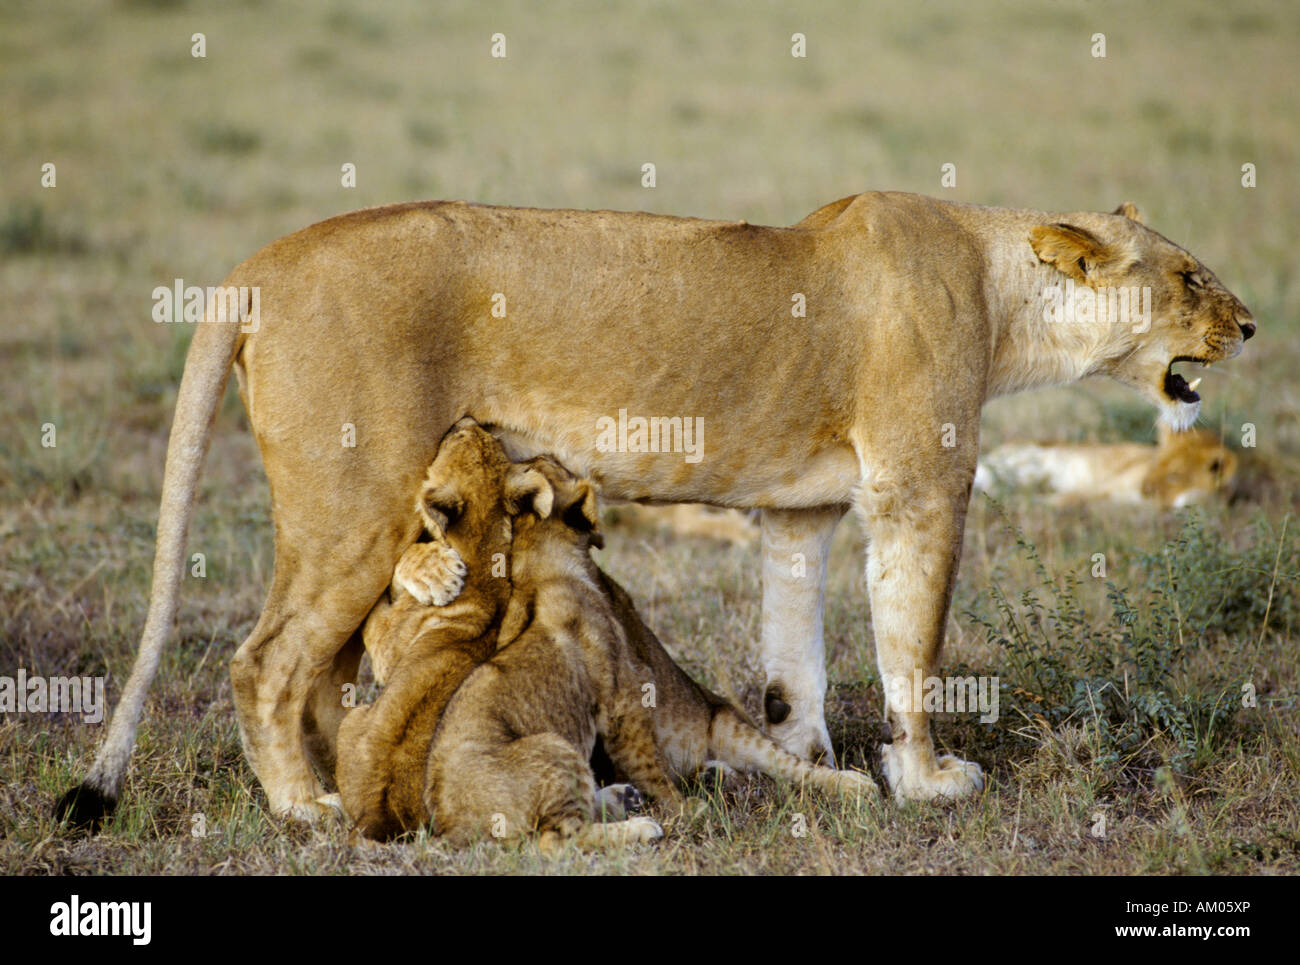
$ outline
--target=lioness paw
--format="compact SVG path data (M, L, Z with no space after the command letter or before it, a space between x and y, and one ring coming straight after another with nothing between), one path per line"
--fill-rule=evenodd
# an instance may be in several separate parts
M896 743L882 748L882 765L892 793L896 799L907 801L933 801L956 800L977 795L984 789L984 774L979 764L962 760L952 755L946 755L938 759L934 768L923 768Z
M408 593L418 602L424 605L444 606L455 600L463 589L467 568L457 551L446 542L416 543L404 552L395 569L394 583Z

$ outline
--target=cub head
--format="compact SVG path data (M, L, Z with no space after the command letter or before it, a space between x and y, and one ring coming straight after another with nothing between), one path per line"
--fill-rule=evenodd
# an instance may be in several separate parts
M1160 429L1159 447L1155 459L1143 480L1141 490L1144 497L1158 501L1165 506L1180 507L1203 501L1227 488L1234 478L1237 468L1237 457L1214 432L1207 430L1194 430L1178 433L1171 432L1162 425Z
M488 571L494 554L508 554L512 535L513 493L520 485L523 469L510 462L500 442L470 417L458 421L444 436L419 492L415 509L423 522L429 538L449 545L459 553L471 573Z
M1102 341L1091 373L1107 374L1137 391L1157 406L1163 423L1175 430L1188 429L1196 419L1200 401L1195 385L1173 369L1180 363L1207 365L1236 356L1256 329L1251 312L1194 256L1143 224L1136 207L1126 201L1111 215L1087 213L1066 216L1059 222L1034 226L1029 241L1037 257L1089 292L1096 307L1094 322L1102 328Z
M591 548L601 548L605 544L599 528L599 509L596 488L590 480L575 475L552 456L538 456L519 465L528 486L521 488L518 512L517 536L558 538L584 552Z

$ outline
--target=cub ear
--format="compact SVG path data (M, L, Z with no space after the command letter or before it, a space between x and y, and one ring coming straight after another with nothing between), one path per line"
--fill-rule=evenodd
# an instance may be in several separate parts
M434 539L441 539L445 537L447 529L463 513L463 501L456 489L449 484L426 483L422 489L417 505L417 511L421 517L428 532Z
M516 465L510 469L505 485L504 498L506 511L511 515L520 515L526 513L533 513L541 519L547 519L552 511L555 493L551 484L540 471L528 466Z
M1133 202L1124 201L1114 210L1113 214L1123 216L1139 224L1145 224L1145 221L1137 207Z
M599 532L599 515L598 498L595 486L588 479L577 479L564 497L565 505L561 507L562 517L565 524L576 531L592 534L591 545L603 546L603 538Z
M1120 271L1132 261L1117 246L1108 244L1086 229L1063 223L1035 226L1030 232L1030 243L1039 259L1055 267L1078 283L1091 285L1099 282L1102 276L1109 271Z

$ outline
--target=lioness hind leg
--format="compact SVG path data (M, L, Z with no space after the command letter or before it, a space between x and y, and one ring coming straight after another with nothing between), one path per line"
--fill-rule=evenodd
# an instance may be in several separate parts
M304 712L303 724L304 738L307 754L318 776L327 787L335 786L334 777L337 761L337 736L340 724L348 709L344 701L346 683L355 683L363 649L359 630L335 656L331 670L320 678L312 691Z
M235 654L231 667L232 691L245 753L265 791L273 814L311 822L335 815L333 810L316 802L325 789L313 772L304 725L310 713L315 729L313 740L317 754L331 757L343 706L342 683L354 678L360 651L355 649L357 629L391 578L391 568L398 555L395 531L357 546L367 551L349 555L340 545L311 554L314 566L288 576L277 538L277 564L266 606L254 630Z

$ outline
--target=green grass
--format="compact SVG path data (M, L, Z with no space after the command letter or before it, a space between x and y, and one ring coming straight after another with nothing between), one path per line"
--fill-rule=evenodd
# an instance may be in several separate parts
M1300 119L1292 105L1300 14L1276 3L1152 5L1031 3L821 4L807 10L740 4L598 5L556 2L540 20L529 3L277 4L206 7L158 0L52 9L26 1L0 7L0 381L0 673L108 674L115 702L144 621L165 442L189 329L151 322L155 285L213 284L263 243L315 220L365 205L430 196L528 205L634 209L789 224L823 203L856 191L886 187L969 201L1067 211L1138 202L1152 226L1199 255L1253 309L1261 329L1242 356L1206 375L1203 420L1239 447L1247 423L1257 438L1242 467L1268 482L1196 519L1140 507L1049 508L1030 496L972 505L944 665L1003 678L1002 718L993 726L941 715L938 743L979 760L990 776L986 795L954 807L871 805L859 810L760 780L651 849L624 856L541 855L486 845L459 854L422 839L381 849L354 848L337 829L300 833L274 823L238 744L227 670L229 656L257 618L272 567L267 491L244 416L232 392L218 420L189 551L206 553L207 578L185 581L178 633L155 685L120 813L102 837L67 838L48 817L53 799L84 772L102 730L66 716L10 715L0 721L0 872L873 873L1294 873L1300 870L1300 746L1295 695L1300 522L1288 517L1300 482L1296 238L1300 201L1287 176L1300 162ZM759 582L757 553L620 527L602 558L691 673L757 711ZM877 771L880 703L858 533L849 521L836 537L828 595L829 724L843 760ZM1119 386L1098 382L991 403L982 440L1150 440L1153 413ZM1107 33L1108 58L1088 56L1093 32ZM789 57L794 31L808 35L808 58ZM206 33L208 58L190 57L190 34ZM509 38L505 61L487 55L496 31ZM657 163L657 188L639 186L644 162ZM940 187L940 165L957 164L957 187ZM1240 186L1245 162L1257 165L1258 188ZM57 187L40 187L44 163L57 164ZM356 164L357 187L340 185L342 164ZM1106 555L1106 578L1091 577L1093 554ZM41 446L44 424L56 425L58 446ZM1257 706L1240 706L1248 682Z

